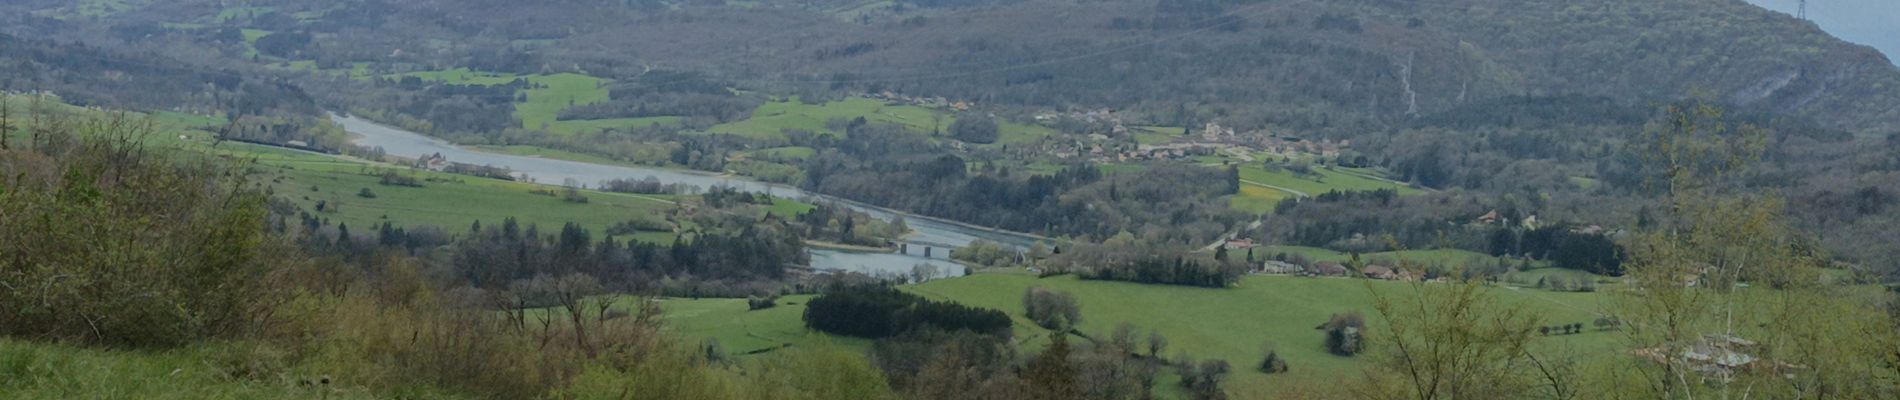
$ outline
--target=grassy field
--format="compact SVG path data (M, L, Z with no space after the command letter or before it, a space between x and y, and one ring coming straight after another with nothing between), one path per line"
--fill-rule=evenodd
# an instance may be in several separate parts
M812 296L800 295L781 298L776 307L749 312L746 299L677 299L665 300L661 303L668 329L693 342L716 341L730 354L743 354L773 349L788 345L802 347L825 343L832 343L859 349L868 349L870 341L862 339L830 336L806 329L802 320L804 305Z
M1138 144L1147 145L1157 144L1171 142L1181 138L1184 129L1179 127L1147 126L1135 126L1134 134Z
M1332 190L1349 191L1365 191L1383 189L1396 189L1401 195L1416 194L1420 191L1399 183L1368 178L1362 176L1324 168L1314 168L1314 176L1302 176L1286 170L1268 171L1257 165L1242 165L1239 169L1242 180L1280 187L1302 192L1309 196L1316 196Z
M588 203L576 203L535 191L559 190L548 186L398 168L400 174L424 181L421 188L380 184L379 170L367 164L325 156L253 145L225 143L232 151L257 161L262 171L260 176L276 194L307 210L314 210L317 202L324 202L326 210L316 215L363 230L387 221L402 226L433 225L452 231L464 229L477 221L496 223L507 217L552 229L571 220L594 232L602 232L609 225L643 215L661 214L672 208L673 196L638 195L584 191ZM634 237L644 241L670 244L672 233L644 232ZM368 199L358 194L368 188L376 197Z
M1230 198L1229 204L1231 208L1256 214L1264 214L1271 213L1280 201L1294 197L1291 193L1262 186L1242 184L1238 193Z
M932 120L933 110L912 106L892 106L877 100L861 98L852 98L820 104L807 104L794 99L764 103L748 119L717 125L707 129L707 133L724 133L756 138L782 138L784 130L791 129L803 130L821 134L840 135L844 133L827 128L827 122L832 119L850 119L863 116L868 122L899 124L918 132L931 132L937 123L941 123L941 128L947 130L953 119L947 116L936 122Z
M538 75L527 78L532 82L546 87L526 91L527 102L516 105L516 115L523 123L523 127L538 128L545 124L551 133L568 134L574 132L570 130L557 131L555 124L558 112L570 106L595 103L608 100L608 91L603 85L604 79L572 73L562 73L553 75ZM563 129L575 129L578 123L570 124Z
M1017 271L989 272L966 277L933 281L904 288L927 297L1006 311L1016 320L1016 337L1026 351L1036 351L1047 343L1045 331L1024 318L1019 296L1027 287L1038 286L1070 292L1079 298L1084 317L1079 329L1093 337L1106 337L1120 322L1135 325L1143 335L1154 329L1170 340L1169 356L1179 350L1197 358L1221 358L1236 366L1229 390L1243 398L1256 398L1285 381L1334 379L1364 367L1368 357L1338 357L1323 351L1323 334L1313 329L1335 313L1354 311L1365 313L1375 328L1379 325L1372 309L1374 292L1404 297L1411 289L1407 283L1331 278L1307 278L1272 276L1246 276L1238 288L1216 289L1080 280L1071 276L1040 278ZM827 341L864 349L863 340L831 338L805 330L801 318L806 296L789 296L773 309L747 312L744 299L668 300L664 302L670 327L691 340L716 340L734 354L787 345L798 346ZM1490 292L1505 304L1520 306L1552 324L1591 323L1600 307L1601 295L1498 288ZM1583 334L1542 339L1547 344L1594 350L1612 348L1618 338L1609 333L1591 332ZM1268 342L1293 366L1290 374L1271 377L1253 370Z
M680 125L683 121L683 117L673 116L655 116L656 117L620 118L589 120L550 120L548 127L548 132L557 134L566 135L581 133L591 133L611 129L624 129L653 126L651 125L673 126Z
M678 124L681 118L668 116L654 117L559 121L557 117L560 111L572 106L608 101L607 79L572 73L546 75L528 75L475 71L465 68L446 70L413 72L386 76L393 79L411 76L430 81L474 85L497 85L525 79L542 87L524 90L527 102L516 104L515 116L522 121L522 127L532 129L546 129L549 133L564 135L613 128L624 128L657 124L666 125Z
M934 281L910 289L915 292L937 298L1004 310L1018 318L1019 337L1038 330L1022 317L1020 294L1030 285L1071 292L1079 298L1084 314L1081 330L1095 337L1106 337L1118 323L1128 322L1144 330L1157 330L1170 340L1170 348L1198 358L1221 358L1236 366L1230 391L1248 399L1284 380L1332 379L1364 367L1365 357L1353 358L1335 356L1323 351L1323 335L1312 328L1326 321L1330 314L1351 311L1366 312L1375 330L1378 324L1372 310L1373 292L1402 295L1411 289L1404 283L1347 279L1255 276L1245 278L1238 289L1212 289L1079 280L1070 276L1039 279L1027 275L981 274L972 277ZM1499 289L1493 293L1504 303L1520 305L1555 323L1589 322L1595 318L1597 295ZM1270 342L1293 367L1290 374L1272 377L1252 371ZM1583 348L1609 347L1615 338L1601 332L1557 338Z
M594 155L527 145L479 145L470 147L486 152L547 158L596 164L630 166L650 168L655 166L633 162L616 160L605 157Z
M1386 179L1377 171L1362 168L1318 167L1312 169L1313 174L1301 175L1285 169L1270 171L1263 167L1262 157L1280 157L1272 153L1256 153L1254 161L1245 161L1225 153L1193 157L1197 162L1211 166L1238 165L1243 190L1230 199L1230 207L1248 212L1261 213L1270 212L1279 201L1297 197L1316 196L1331 191L1365 191L1383 189L1397 190L1400 195L1411 195L1423 192L1403 183ZM1138 133L1138 140L1144 135L1155 135ZM1164 140L1157 137L1149 140Z
M1285 170L1268 171L1258 165L1244 164L1239 167L1242 183L1242 190L1230 199L1230 207L1258 214L1269 213L1278 202L1290 198L1319 195L1331 191L1358 191L1384 189L1395 189L1402 195L1416 194L1420 191L1403 184L1378 178L1372 171L1340 169L1314 168L1314 175L1302 176ZM1203 161L1210 164L1219 163Z

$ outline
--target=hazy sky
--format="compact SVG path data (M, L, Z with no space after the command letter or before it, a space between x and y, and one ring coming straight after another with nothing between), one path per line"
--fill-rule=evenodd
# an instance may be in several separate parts
M1808 16L1822 28L1833 35L1848 41L1868 45L1880 50L1891 60L1900 58L1900 0L1808 0ZM1745 0L1751 3L1773 10L1794 14L1801 0Z

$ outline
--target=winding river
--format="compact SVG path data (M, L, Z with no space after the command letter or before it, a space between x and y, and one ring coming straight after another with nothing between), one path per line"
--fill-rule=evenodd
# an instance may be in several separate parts
M887 221L899 212L831 196L808 192L794 187L725 176L657 168L597 164L537 157L490 153L464 148L446 141L355 117L331 114L330 118L351 134L354 145L380 148L390 155L413 158L441 153L449 162L504 167L535 182L558 183L570 180L591 186L613 179L642 179L651 176L665 183L679 183L703 188L721 186L782 197L839 203ZM917 265L931 265L938 277L963 275L964 267L947 259L949 249L964 246L977 239L982 239L1022 247L1028 246L1037 239L1028 235L981 228L933 218L905 214L905 223L913 232L901 239L908 249L908 253L873 253L810 248L812 268L816 269L852 271L875 275L910 274Z

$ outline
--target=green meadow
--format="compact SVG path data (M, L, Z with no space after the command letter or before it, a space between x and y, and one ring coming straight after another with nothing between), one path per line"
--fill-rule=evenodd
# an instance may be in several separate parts
M257 160L264 179L274 193L306 210L316 210L316 203L323 202L325 210L314 215L363 229L389 221L401 226L433 225L452 231L465 228L477 221L494 223L511 216L525 224L532 223L554 228L570 220L594 232L602 232L610 225L639 217L662 214L673 208L674 196L637 195L589 191L581 191L588 201L583 203L570 202L555 194L561 189L550 186L398 168L392 170L422 182L422 188L381 184L380 172L391 169L338 158L251 145L240 145L254 147L244 151ZM635 237L645 241L668 244L673 238L671 233L643 232ZM364 188L374 194L373 198L361 196Z
M1315 329L1334 313L1363 312L1375 331L1381 324L1373 309L1374 293L1403 298L1414 290L1410 283L1339 278L1306 278L1282 276L1247 276L1236 288L1218 289L1082 280L1072 276L1041 278L1016 270L992 270L966 277L938 280L903 288L930 298L1005 311L1015 319L1015 338L1025 351L1034 352L1047 344L1047 332L1026 319L1020 300L1023 290L1035 286L1070 292L1079 299L1084 317L1078 329L1094 339L1108 337L1121 322L1133 325L1141 337L1154 330L1169 340L1168 357L1180 351L1198 359L1220 358L1235 366L1228 391L1244 398L1258 398L1284 382L1308 380L1327 381L1355 374L1372 356L1338 357L1323 350L1323 334ZM693 340L716 340L729 353L740 354L782 347L834 343L860 349L869 348L863 339L832 337L805 329L801 318L807 296L787 296L775 308L749 312L744 299L671 299L663 301L669 328ZM1596 319L1605 297L1597 293L1570 293L1496 287L1487 291L1503 304L1520 307L1550 324L1590 323ZM1592 331L1581 334L1540 338L1541 345L1584 350L1607 350L1617 345L1618 335ZM1269 377L1252 369L1270 343L1289 362L1291 373Z
M1134 126L1132 131L1138 144L1145 145L1160 144L1175 141L1183 136L1184 128L1178 127L1152 126Z
M862 117L869 122L900 124L913 131L931 132L939 122L945 131L953 120L947 116L938 121L932 121L933 110L914 106L891 106L875 99L853 98L820 104L808 104L794 98L766 103L757 108L748 119L712 126L707 133L733 134L756 138L782 138L783 131L793 129L831 135L843 135L842 131L833 130L827 127L828 120L837 119L850 119Z
M683 337L696 342L715 341L729 354L743 354L773 350L784 346L805 347L825 343L834 343L862 350L869 348L870 340L832 336L806 329L802 319L804 303L812 299L811 295L797 295L780 298L777 307L749 312L746 299L667 299L661 301L667 328Z
M1238 166L1243 189L1230 200L1230 206L1240 210L1261 214L1270 212L1279 201L1302 196L1315 196L1331 191L1364 191L1384 189L1394 189L1401 195L1418 194L1422 191L1401 183L1377 177L1376 172L1362 169L1334 168L1314 168L1312 175L1300 175L1286 170L1268 171L1259 165L1243 164Z
M524 128L544 129L553 134L566 135L612 128L625 128L657 124L666 125L678 124L681 118L667 116L657 117L559 121L557 117L560 111L572 106L590 104L609 100L605 79L574 73L563 73L548 75L522 75L477 71L466 68L414 72L385 76L389 78L416 77L424 80L467 85L500 85L524 78L538 87L522 91L527 101L516 104L515 116L522 122Z
M1303 176L1287 170L1268 171L1257 165L1243 165L1238 168L1244 184L1248 181L1299 191L1309 196L1315 196L1331 191L1366 191L1382 189L1395 189L1402 195L1416 194L1421 192L1401 183L1371 178L1356 174L1324 168L1313 168L1314 174Z
M470 147L486 152L546 158L597 164L629 166L651 168L657 165L645 164L629 161L624 161L596 155L528 145L479 145ZM653 146L655 151L663 151L663 147Z
M1229 204L1231 208L1256 214L1264 214L1271 213L1280 201L1295 197L1291 193L1262 186L1242 184L1239 192L1230 198Z

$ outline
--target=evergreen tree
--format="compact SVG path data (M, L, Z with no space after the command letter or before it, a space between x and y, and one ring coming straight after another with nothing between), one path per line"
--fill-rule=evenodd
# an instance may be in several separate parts
M1025 371L1025 379L1030 385L1030 398L1040 400L1064 400L1078 398L1081 392L1077 384L1076 374L1069 360L1071 350L1066 338L1067 334L1052 334L1050 346L1030 362Z

